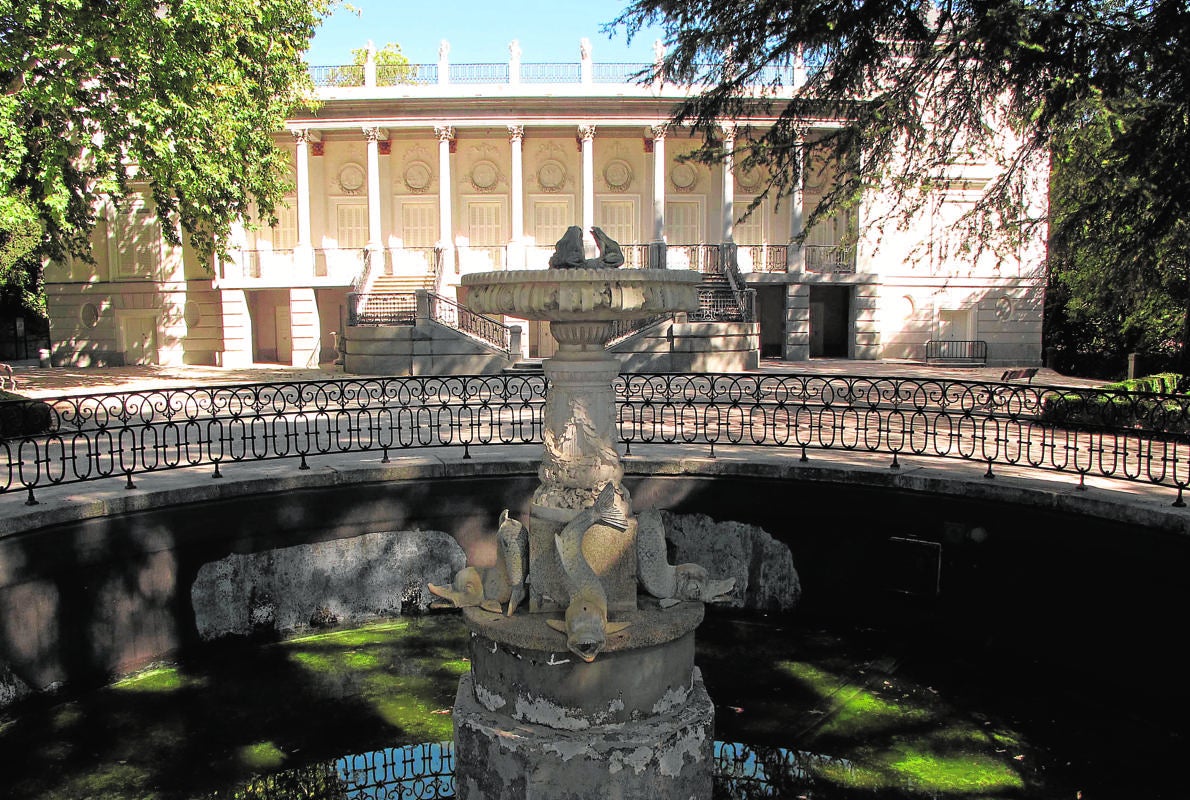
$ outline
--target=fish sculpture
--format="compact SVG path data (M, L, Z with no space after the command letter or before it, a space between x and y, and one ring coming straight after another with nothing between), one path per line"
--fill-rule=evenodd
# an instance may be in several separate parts
M654 509L641 512L637 516L637 561L639 582L647 593L658 599L662 608L669 608L683 601L720 602L727 600L735 584L735 578L712 579L706 569L700 565L693 563L670 565L667 560L664 527L660 512Z
M509 516L506 508L500 515L497 535L498 559L495 566L488 568L465 567L456 574L450 586L428 584L428 591L448 602L440 605L452 605L459 608L480 607L486 610L511 616L525 597L528 560L528 535L522 524Z
M582 541L588 529L597 524L603 524L621 530L627 529L628 519L616 505L614 485L609 481L604 487L591 507L581 512L555 536L555 546L567 581L570 598L563 620L551 619L546 621L550 627L566 635L568 649L586 662L591 663L605 646L607 635L621 631L630 625L626 622L608 622L606 594L600 579L583 556Z
M497 536L497 542L508 588L508 597L501 602L507 602L506 615L510 617L525 598L529 557L528 533L520 522L510 516L506 508L500 515Z

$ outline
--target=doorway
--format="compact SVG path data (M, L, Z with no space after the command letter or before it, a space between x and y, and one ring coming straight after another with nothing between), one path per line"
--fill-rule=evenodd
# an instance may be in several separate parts
M811 286L809 296L809 357L814 358L850 358L850 322L851 288L847 286Z
M786 285L762 286L757 288L757 312L760 328L760 357L765 358L780 358L784 356L786 304Z

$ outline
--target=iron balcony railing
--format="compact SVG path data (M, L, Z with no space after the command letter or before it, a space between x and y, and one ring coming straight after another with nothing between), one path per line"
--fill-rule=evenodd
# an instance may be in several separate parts
M854 273L856 269L855 246L833 245L803 245L805 260L805 270L823 273Z
M766 244L762 245L738 245L738 263L740 271L747 272L783 273L787 271L788 261L788 245L782 244L777 245Z
M990 479L1000 465L1077 474L1082 486L1089 475L1171 488L1180 507L1190 478L1190 396L1006 383L884 377L741 374L622 374L615 382L617 432L626 453L654 444L675 443L696 449L750 446L793 450L804 460L816 449L884 454L895 469L905 457L979 462ZM122 476L130 489L136 476L184 467L207 468L217 477L232 463L294 458L304 470L315 455L381 452L386 460L393 450L461 445L466 459L477 445L541 444L546 380L540 373L490 376L380 377L151 390L0 402L0 493L23 493L34 504L38 489Z

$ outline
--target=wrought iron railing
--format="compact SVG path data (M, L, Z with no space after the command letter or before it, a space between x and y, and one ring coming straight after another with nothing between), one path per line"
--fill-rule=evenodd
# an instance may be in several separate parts
M353 327L408 325L415 325L417 305L415 294L406 292L380 292L354 293L347 294L347 325Z
M581 65L577 63L548 63L528 62L521 64L520 79L522 83L551 84L576 84L581 82Z
M777 245L739 245L739 262L741 270L755 272L782 273L787 271L788 245L781 244Z
M698 290L699 308L688 313L688 319L692 321L711 322L746 322L755 320L755 290L748 289L738 293L730 288L715 288L700 286Z
M990 478L998 466L1076 473L1082 486L1088 476L1116 479L1176 489L1174 505L1183 506L1183 493L1190 480L1190 396L991 382L750 373L746 374L624 374L615 381L618 435L627 453L655 444L670 443L714 451L727 445L791 449L808 461L810 451L831 450L886 455L895 469L905 457L976 461ZM462 447L466 459L475 445L540 444L546 382L542 375L518 375L368 378L141 391L0 402L0 493L27 493L27 502L36 503L35 490L119 476L132 488L134 476L183 467L207 468L217 477L232 463L298 458L304 470L313 456L357 452L378 452L444 446Z
M837 273L854 273L856 269L855 247L851 246L835 245L803 245L805 260L805 270L814 272Z
M925 361L930 362L952 362L956 361L986 363L988 352L988 343L984 340L928 340L925 345Z
M673 319L673 313L664 313L641 319L624 319L613 322L611 326L611 335L605 343L605 348L610 348L626 340L641 331L665 320Z
M512 329L499 321L473 311L453 301L434 293L429 293L429 317L434 321L452 328L511 355Z
M453 84L507 84L509 80L509 63L473 63L471 64L449 64L449 82Z
M720 246L716 244L687 244L683 245L671 244L666 247L666 261L668 269L685 269L697 271L706 274L720 274Z

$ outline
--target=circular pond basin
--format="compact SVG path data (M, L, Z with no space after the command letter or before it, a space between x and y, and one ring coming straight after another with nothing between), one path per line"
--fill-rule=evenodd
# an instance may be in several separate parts
M716 707L716 798L896 798L1139 797L1176 797L1177 756L1185 745L1179 717L1171 708L1136 707L1136 695L1110 690L1075 658L1063 666L1053 652L1017 659L1009 641L1002 650L970 646L971 628L954 637L928 613L908 605L866 623L711 611L698 634L697 659ZM287 798L452 797L451 705L460 675L467 671L467 630L458 612L448 611L339 630L328 630L270 643L216 647L181 664L163 664L72 700L22 708L0 727L0 752L5 752L5 798Z

